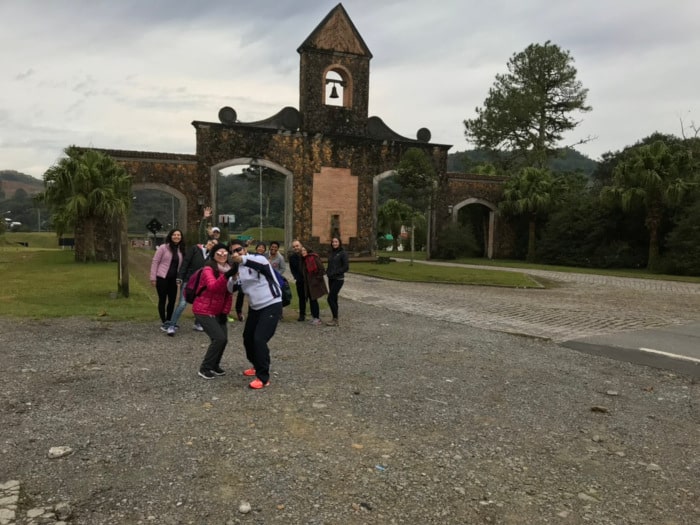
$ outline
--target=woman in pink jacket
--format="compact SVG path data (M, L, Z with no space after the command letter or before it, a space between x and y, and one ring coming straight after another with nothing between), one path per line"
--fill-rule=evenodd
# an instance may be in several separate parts
M220 363L228 341L227 326L227 318L231 308L235 281L231 278L237 273L237 264L232 267L228 264L229 251L225 244L217 244L210 252L212 256L205 264L202 270L197 291L197 295L192 306L192 310L198 322L210 338L210 343L199 370L198 375L205 379L213 379L217 376L225 375L225 371L221 368Z
M181 230L173 229L167 235L164 243L158 247L152 260L150 275L151 284L156 288L158 295L158 310L161 321L161 331L168 332L178 293L178 274L185 252L185 246Z

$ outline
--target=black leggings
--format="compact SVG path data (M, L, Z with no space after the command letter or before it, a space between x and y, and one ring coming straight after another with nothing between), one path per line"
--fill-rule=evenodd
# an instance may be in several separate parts
M329 279L329 293L327 299L328 304L330 308L334 319L338 319L338 296L341 289L344 283L344 279Z
M176 278L172 278L172 279L157 277L156 282L156 288L158 295L158 312L162 323L169 322L172 316L177 298L177 283ZM166 304L166 298L167 300L167 307Z

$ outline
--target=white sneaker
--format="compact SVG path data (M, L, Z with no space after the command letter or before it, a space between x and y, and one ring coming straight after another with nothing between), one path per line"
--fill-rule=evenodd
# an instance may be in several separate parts
M166 334L171 337L174 336L176 332L176 328L173 326L168 326Z
M203 332L204 330L200 323L195 323L193 327L193 330L200 332Z
M309 323L309 324L314 326L318 326L322 324L322 321L318 318L313 318Z

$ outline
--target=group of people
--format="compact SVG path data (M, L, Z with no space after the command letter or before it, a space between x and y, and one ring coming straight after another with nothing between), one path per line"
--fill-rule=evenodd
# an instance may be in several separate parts
M282 287L273 269L283 275L287 266L277 241L270 242L269 248L262 242L257 243L254 253L249 253L247 243L237 239L230 241L228 245L221 243L219 227L206 227L199 232L206 235L206 240L186 250L182 231L176 228L168 233L164 243L158 247L152 260L150 279L158 294L158 311L161 322L160 329L173 337L179 328L178 322L186 307L185 286L192 275L202 268L192 308L195 319L194 330L205 332L211 339L198 373L203 379L212 379L225 374L220 364L228 341L227 325L234 307L238 320L246 322L243 329L243 343L247 358L252 366L243 371L243 376L254 377L249 386L253 389L262 389L270 384L270 354L268 344L282 318ZM326 295L332 318L326 325L338 327L338 295L343 285L344 275L349 269L348 257L338 237L333 237L326 270L318 254L294 239L289 259L289 267L295 281L299 306L299 321L306 321L306 304L308 300L311 317L310 324L316 326L321 325L319 299ZM243 304L246 296L248 300L247 317L242 314ZM211 216L211 208L206 208L203 223ZM323 276L328 277L328 287ZM235 306L232 298L236 294Z
M338 326L339 309L338 302L339 293L344 283L344 275L349 269L348 255L343 248L339 237L333 237L331 241L331 249L328 256L327 269L325 269L322 261L318 254L303 246L299 240L294 240L292 244L292 252L289 257L289 267L295 282L299 303L299 316L297 320L301 322L306 321L306 303L308 299L311 317L310 324L316 326L321 325L319 299L326 295L328 304L333 318L325 324L329 326ZM328 287L325 282L324 274L328 279Z

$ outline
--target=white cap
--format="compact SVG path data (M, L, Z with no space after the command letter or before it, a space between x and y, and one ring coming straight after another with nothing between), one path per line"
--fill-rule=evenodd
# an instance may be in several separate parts
M219 227L213 227L212 230L212 232L219 232L220 234L220 230Z

